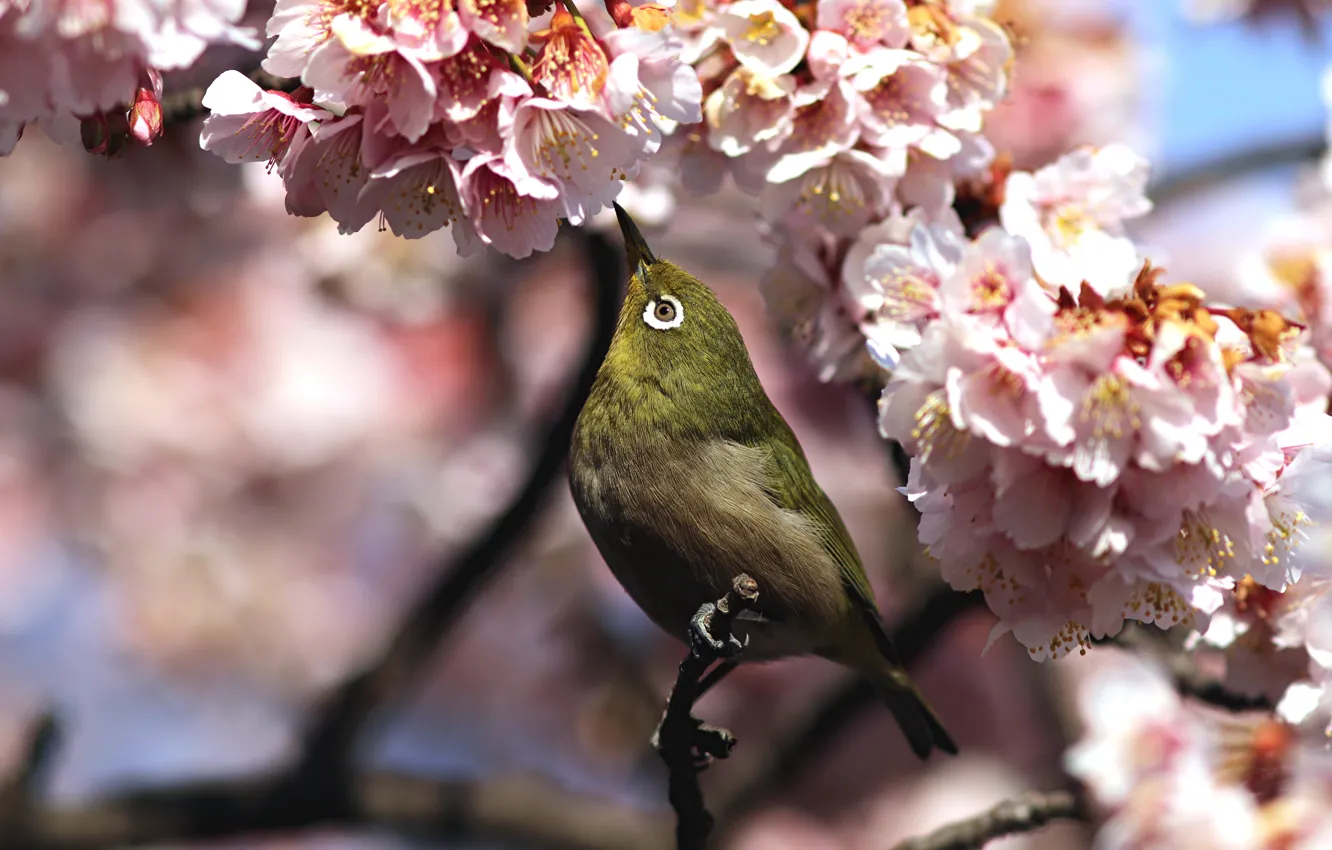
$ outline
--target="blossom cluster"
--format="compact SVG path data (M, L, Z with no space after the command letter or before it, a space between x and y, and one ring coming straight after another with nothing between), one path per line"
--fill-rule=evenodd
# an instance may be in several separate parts
M220 75L205 95L204 104L212 113L202 132L201 145L231 161L267 160L285 181L288 211L300 215L330 214L342 232L355 232L377 218L397 235L413 238L448 226L463 253L488 245L518 258L552 246L560 218L577 224L607 206L678 122L698 120L701 95L696 74L677 58L681 47L669 24L669 10L659 6L612 8L610 18L586 18L569 2L537 23L524 0L462 0L458 3L368 2L361 0L280 0L267 28L275 39L263 64L266 71L304 84L293 92L265 91L235 71Z
M104 3L42 2L35 0L0 0L0 156L10 153L28 123L39 123L47 134L62 141L82 141L89 150L105 153L128 133L148 144L161 132L161 71L184 68L194 63L210 43L227 43L259 47L255 34L237 24L245 10L244 0L146 2L142 0L110 0Z
M705 92L704 121L682 136L693 184L714 188L724 169L740 186L761 193L761 211L766 221L801 229L818 228L848 238L889 212L897 200L939 210L951 203L954 179L980 171L994 155L980 133L983 116L1005 93L1012 51L1007 31L981 13L987 3L886 0L824 0L786 4L773 0L702 1L677 11L677 21L688 42L685 56L698 70Z
M1094 846L1108 850L1146 850L1161 847L1206 850L1308 850L1332 846L1332 754L1314 738L1306 740L1298 729L1262 714L1229 716L1184 703L1158 669L1128 655L1108 655L1081 689L1077 700L1086 728L1085 737L1066 752L1065 767L1085 784L1093 803L1107 816Z
M1304 346L1308 334L1276 312L1214 306L1195 285L1162 283L1160 271L1139 260L1121 221L1144 210L1139 163L1123 148L1078 149L1040 172L1009 174L997 225L969 240L949 217L913 221L903 246L886 240L858 254L865 330L871 352L892 374L881 404L881 430L914 456L906 493L922 513L920 535L954 588L981 589L1000 620L995 635L1011 630L1037 660L1063 656L1120 629L1125 620L1202 627L1244 580L1280 592L1301 575L1300 542L1314 517L1311 491L1327 460L1326 452L1304 450L1326 441L1332 421L1325 413L1332 377Z

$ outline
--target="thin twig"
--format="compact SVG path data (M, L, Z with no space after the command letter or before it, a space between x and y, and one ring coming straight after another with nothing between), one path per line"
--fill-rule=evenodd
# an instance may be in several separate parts
M992 840L1013 834L1033 832L1056 820L1088 820L1084 798L1076 793L1062 790L1050 792L1030 792L999 803L979 815L947 825L925 836L910 839L897 844L894 850L978 850Z
M1270 710L1274 707L1267 697L1242 694L1227 689L1223 683L1203 673L1185 650L1149 634L1149 630L1129 625L1116 636L1107 641L1125 649L1145 654L1164 667L1172 679L1177 690L1180 694L1222 709L1237 712L1253 710Z
M729 829L802 772L848 725L851 720L867 709L882 706L878 694L866 681L851 678L845 685L835 688L792 724L789 732L762 757L748 760L742 775L737 775L718 808L725 827ZM920 660L956 620L985 606L980 592L961 593L939 584L918 607L898 621L890 636L904 665L910 667Z
M654 741L669 771L668 797L677 817L676 840L678 850L704 850L715 821L707 809L698 780L698 772L712 759L728 756L735 739L727 731L705 726L692 716L693 706L700 694L700 681L711 664L719 659L696 643L682 660L666 711ZM735 578L732 589L715 603L715 610L705 622L708 633L725 644L730 637L733 618L741 611L752 608L758 598L758 585L750 576L742 574Z
M1223 154L1217 157L1173 171L1166 171L1148 187L1147 194L1157 210L1240 177L1278 167L1314 161L1327 150L1327 139L1321 132L1315 135L1275 140L1262 145Z

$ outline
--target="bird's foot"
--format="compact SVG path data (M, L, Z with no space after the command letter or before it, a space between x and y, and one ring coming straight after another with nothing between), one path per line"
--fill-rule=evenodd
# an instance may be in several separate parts
M724 759L729 756L736 743L736 738L729 730L709 725L690 715L689 720L692 725L690 747L691 765L696 772L705 769L716 759ZM664 758L668 758L660 740L663 725L665 721L665 717L653 732L650 740L652 747Z
M689 632L691 649L695 656L704 661L709 661L734 657L746 648L748 641L748 635L743 642L728 631L724 639L719 639L712 634L713 617L717 612L717 605L706 601L691 618Z

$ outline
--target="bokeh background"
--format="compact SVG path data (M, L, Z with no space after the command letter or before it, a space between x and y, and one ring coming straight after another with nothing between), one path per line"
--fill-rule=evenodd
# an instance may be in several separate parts
M57 741L41 778L41 803L73 819L142 791L272 776L298 757L309 721L348 678L380 659L411 604L442 579L523 489L589 346L595 302L585 245L566 237L551 254L518 264L495 256L461 260L444 231L410 243L374 229L341 237L330 220L287 217L280 182L261 165L233 167L198 149L196 126L183 125L111 162L28 135L0 167L0 774L20 771L38 717L54 718ZM423 832L337 824L228 838L221 846L253 848L547 847L557 832L569 846L644 848L670 845L664 771L647 744L683 650L646 621L613 581L582 528L558 474L496 573L416 674L388 697L359 741L357 769L438 780L458 810ZM1259 20L1202 21L1236 3L1012 1L996 17L1021 33L1014 94L990 122L992 138L1024 168L1038 167L1080 142L1128 141L1152 159L1158 206L1134 231L1174 278L1249 297L1272 279L1251 273L1261 258L1332 243L1318 171L1328 112L1319 81L1331 54L1318 31L1288 8ZM804 658L740 670L699 703L698 714L737 733L738 752L703 775L725 848L883 848L1027 789L1059 786L1061 753L1078 731L1067 698L1103 650L1038 668L1012 640L983 651L993 618L976 609L957 617L915 661L914 674L964 749L961 758L917 763L884 710L852 701L811 740L808 719L848 693L842 671ZM930 577L866 399L855 388L828 386L766 316L757 281L773 257L754 224L753 200L730 189L713 198L654 204L653 246L711 283L736 316L766 387L803 442L817 476L848 521L890 622L917 610ZM1088 828L1067 823L993 847L1089 847ZM253 61L224 51L168 87L205 83L221 68Z

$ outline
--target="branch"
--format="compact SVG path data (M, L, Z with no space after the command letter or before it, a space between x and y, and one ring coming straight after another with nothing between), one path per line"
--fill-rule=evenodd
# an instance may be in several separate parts
M1242 149L1175 171L1167 171L1147 188L1147 194L1157 210L1185 199L1193 194L1215 187L1235 178L1277 167L1297 164L1318 159L1327 149L1327 138L1321 133L1301 138L1280 139L1260 146Z
M1049 792L1030 792L1002 802L974 817L947 825L925 836L909 839L896 845L895 850L978 850L992 840L1013 834L1033 832L1056 820L1088 820L1088 814L1084 798L1070 791Z
M588 850L668 850L665 818L638 814L602 800L571 793L547 781L526 775L479 780L431 780L391 771L366 774L353 785L351 807L342 816L298 825L263 801L274 789L271 782L250 779L136 791L85 805L57 806L33 811L22 823L0 823L5 847L20 850L99 850L106 847L182 842L221 835L276 833L302 826L353 826L423 834L436 838L483 838L534 846ZM342 801L315 796L308 802L312 808L334 809Z
M563 468L575 423L610 343L618 314L622 256L603 235L586 227L573 230L586 253L595 292L593 329L580 366L563 407L542 438L540 453L527 479L509 508L458 557L437 567L438 580L408 613L379 659L361 673L351 678L329 698L305 735L301 761L294 775L295 784L324 781L331 773L345 772L358 734L377 708L418 674L446 634L453 628L476 595L498 574L506 556L537 515Z
M868 708L882 706L879 697L866 681L852 678L846 685L834 689L804 715L791 724L790 732L763 757L750 760L743 773L735 779L719 808L728 828L801 773L841 732L855 717ZM939 583L917 608L898 621L890 636L904 665L910 667L922 658L954 621L970 612L984 608L983 596L979 592L961 593Z
M393 806L405 805L404 789L415 788L422 815L433 827L460 834L474 822L473 807L513 821L529 831L537 829L538 814L559 811L574 813L599 804L543 791L556 805L540 804L541 795L532 794L513 812L488 809L493 783L434 782L358 776L352 765L353 748L367 722L381 705L415 677L479 591L498 574L506 556L536 517L562 469L574 424L610 342L618 313L622 255L599 233L582 228L574 231L588 258L595 293L593 330L565 404L541 438L541 448L528 478L508 509L459 556L437 567L438 581L405 616L379 659L330 695L306 732L296 765L279 773L223 783L201 784L127 794L84 808L43 811L28 805L0 806L0 836L24 837L23 848L66 850L146 842L175 842L300 829L329 824L398 824L403 818L391 815ZM51 748L34 743L32 764L12 787L24 789L38 773ZM566 843L551 838L556 845L577 847L658 846L642 840L601 844L570 838ZM35 741L49 740L51 735L37 735Z
M1253 710L1271 710L1275 707L1266 697L1245 695L1228 690L1223 683L1203 673L1186 651L1149 635L1146 630L1129 626L1109 641L1125 649L1146 654L1166 669L1180 694L1222 709L1237 712Z
M692 716L692 709L701 692L700 682L708 668L721 655L714 644L709 646L709 638L718 640L723 648L732 641L731 625L735 615L754 606L758 596L758 585L750 576L742 574L734 579L733 588L713 605L702 606L690 626L693 647L681 662L664 717L652 740L669 770L669 800L677 816L676 841L678 850L703 850L715 822L706 807L697 775L714 758L727 758L736 740L728 731L704 725ZM700 641L698 631L704 632Z

